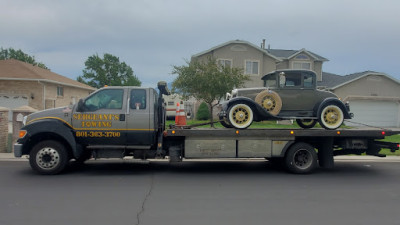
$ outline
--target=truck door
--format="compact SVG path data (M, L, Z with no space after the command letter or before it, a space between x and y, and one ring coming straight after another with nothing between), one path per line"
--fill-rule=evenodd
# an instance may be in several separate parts
M121 88L105 88L94 93L86 98L83 102L82 112L73 112L72 122L78 142L89 145L124 145L126 138L126 125L127 100L126 95L127 89Z
M152 136L155 131L150 125L150 114L151 105L149 89L137 88L130 88L129 91L129 101L126 118L127 120L127 128L126 126L127 134L127 138L126 142L128 146L147 147L152 144Z

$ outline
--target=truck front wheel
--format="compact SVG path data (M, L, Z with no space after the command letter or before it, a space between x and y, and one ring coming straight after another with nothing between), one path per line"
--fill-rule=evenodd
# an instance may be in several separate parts
M316 152L312 146L306 143L304 143L300 142L295 144L290 147L286 153L285 161L285 165L289 172L300 174L304 174L312 172L317 165L317 156Z
M30 153L30 157L29 159L32 169L36 171L41 174L47 175L51 175L60 173L66 166L69 160L68 154L66 148L60 142L49 140L40 142L33 147Z

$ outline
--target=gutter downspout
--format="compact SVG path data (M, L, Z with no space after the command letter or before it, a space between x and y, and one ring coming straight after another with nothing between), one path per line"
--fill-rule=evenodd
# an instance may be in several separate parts
M42 101L43 105L43 110L47 109L45 107L45 101L46 91L46 87L44 83L42 83L39 79L38 83L43 85L43 97L42 95L43 103Z

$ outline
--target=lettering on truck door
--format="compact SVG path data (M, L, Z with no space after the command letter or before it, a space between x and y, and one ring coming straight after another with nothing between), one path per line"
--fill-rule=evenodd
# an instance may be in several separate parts
M72 122L77 140L81 143L91 145L124 145L126 138L126 122L127 100L126 95L127 89L121 88L106 88L92 94L84 100L84 108L83 112L74 112Z

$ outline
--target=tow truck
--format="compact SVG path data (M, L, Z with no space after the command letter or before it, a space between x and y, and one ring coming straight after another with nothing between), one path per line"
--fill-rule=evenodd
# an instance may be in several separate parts
M399 143L382 142L385 137L400 133L397 131L381 129L346 129L328 130L315 128L311 129L251 129L241 130L229 128L190 128L182 126L173 126L167 129L165 124L166 112L162 96L170 94L165 82L158 82L158 89L139 87L118 87L114 86L102 88L82 99L76 104L64 107L46 110L31 114L24 119L24 125L19 132L19 138L14 145L14 153L15 157L29 156L29 161L31 168L39 173L48 175L61 173L71 160L83 162L89 159L116 158L124 159L129 158L144 160L158 158L168 158L170 162L181 162L187 159L226 159L233 158L256 159L260 158L283 163L289 172L300 174L311 173L319 166L325 168L334 168L334 155L364 154L384 157L379 153L382 148L387 148L393 151L399 150Z

